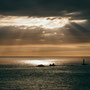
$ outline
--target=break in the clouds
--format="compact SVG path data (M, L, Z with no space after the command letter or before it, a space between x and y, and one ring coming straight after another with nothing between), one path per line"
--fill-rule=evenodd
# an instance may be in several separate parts
M38 28L48 29L52 29L64 27L65 25L69 23L69 16L68 18L58 17L27 17L23 16L25 17L15 16L1 16L0 25L1 27L8 26L15 26L21 28L25 27L26 29L29 28L36 28L40 27Z
M68 24L72 22L79 23L84 23L88 21L87 19L85 20L86 19L75 20L71 20L71 17L54 17L56 16L52 17L32 17L22 16L24 17L18 16L1 16L0 19L0 27L9 26L13 26L21 28L23 28L23 27L27 29L28 28L36 28L40 27L38 28L49 29L54 29L61 28Z

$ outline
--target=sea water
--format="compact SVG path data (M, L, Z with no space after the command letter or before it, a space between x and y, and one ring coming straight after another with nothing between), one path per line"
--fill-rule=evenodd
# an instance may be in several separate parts
M83 57L31 57L25 58L27 57L21 58L6 58L2 57L4 58L0 58L0 90L90 90L90 66L89 62L90 58L89 57L85 57L86 61L87 64L88 62L88 65L82 65L82 63ZM34 60L43 61L51 63L55 63L56 66L52 67L50 67L47 65L44 66L46 67L37 67L35 63L33 64L29 62L28 63L24 63L28 61L32 61Z

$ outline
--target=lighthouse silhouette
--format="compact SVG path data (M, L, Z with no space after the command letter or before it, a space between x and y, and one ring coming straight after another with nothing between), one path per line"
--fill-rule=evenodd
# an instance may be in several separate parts
M83 59L83 61L82 65L87 65L85 61L85 59Z

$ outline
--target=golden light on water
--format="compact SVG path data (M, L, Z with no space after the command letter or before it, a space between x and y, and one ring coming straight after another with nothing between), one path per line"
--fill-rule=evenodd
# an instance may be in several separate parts
M48 65L54 63L52 61L44 60L25 60L24 62L25 64L38 65L42 65L40 64L44 65Z

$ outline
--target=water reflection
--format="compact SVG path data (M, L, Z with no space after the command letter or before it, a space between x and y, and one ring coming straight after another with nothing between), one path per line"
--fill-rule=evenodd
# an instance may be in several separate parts
M84 57L61 57L63 58L59 57L32 57L28 58L0 58L0 65L8 64L11 65L19 64L22 65L22 64L33 65L35 66L40 64L47 65L55 63L53 64L57 65L65 65L70 64L71 65L76 64L80 64L81 66L83 58ZM86 58L85 58L87 63L90 63L90 58L88 57Z
M40 64L44 65L48 65L54 63L56 61L50 60L24 60L24 62L23 60L24 64L36 65L40 65Z

